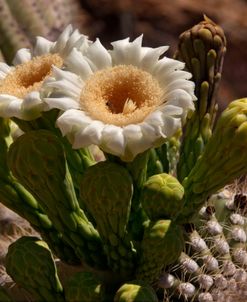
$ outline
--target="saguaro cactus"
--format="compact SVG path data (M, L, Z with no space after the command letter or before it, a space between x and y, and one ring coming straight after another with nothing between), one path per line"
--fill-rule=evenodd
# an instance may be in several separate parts
M29 221L43 238L23 237L10 246L6 260L6 271L19 286L29 291L34 301L56 301L77 302L81 301L124 302L193 301L206 302L220 301L229 294L235 298L239 292L244 296L244 285L247 279L246 220L247 199L245 195L225 196L218 191L230 182L247 173L247 99L243 98L232 102L213 126L217 106L216 94L221 74L226 42L222 29L210 20L206 19L181 35L177 55L180 61L164 57L160 58L168 47L154 48L142 48L142 36L130 43L128 39L113 42L113 49L109 51L97 40L93 42L68 27L59 39L67 51L63 47L62 66L50 67L49 73L41 77L38 88L32 83L36 80L28 77L28 91L23 80L19 87L28 95L20 96L12 87L20 71L30 65L26 62L12 68L0 63L1 78L0 83L0 143L0 200ZM12 141L6 116L17 122L23 132L21 136ZM34 65L32 60L42 60L42 54L30 59L28 50L21 50L17 55L31 61L37 75L43 75L42 64ZM97 162L87 148L92 144L98 146L105 156L101 162ZM66 275L60 282L55 263L67 262ZM51 41L43 39L39 50L50 54ZM32 107L34 99L40 105L35 115L22 113ZM12 299L4 291L0 288L0 298ZM77 272L72 275L68 273L71 263ZM54 262L52 252L61 259ZM190 72L181 70L185 66Z

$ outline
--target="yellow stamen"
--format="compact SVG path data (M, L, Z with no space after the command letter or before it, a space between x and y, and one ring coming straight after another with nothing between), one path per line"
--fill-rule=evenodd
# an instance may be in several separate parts
M131 65L119 65L114 67L104 69L93 74L86 82L80 97L80 104L83 110L87 111L91 117L109 124L113 124L119 126L142 122L149 113L162 103L162 96L163 92L160 87L158 81L149 73Z
M31 60L22 64L16 66L0 83L0 94L6 94L13 95L19 98L23 98L29 93L33 91L39 90L44 80L51 74L52 70L52 64L58 67L62 67L63 63L63 59L57 54L47 54L41 56L35 57Z

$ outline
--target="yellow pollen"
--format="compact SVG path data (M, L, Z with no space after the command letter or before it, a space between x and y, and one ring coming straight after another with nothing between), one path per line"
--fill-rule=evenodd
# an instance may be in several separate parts
M149 73L141 69L131 65L120 65L108 68L95 72L85 83L80 98L80 104L82 109L89 113L92 118L99 120L105 123L120 126L131 124L136 124L142 122L146 116L162 103L162 98L163 92L160 87L158 81Z
M57 54L47 54L45 55L35 57L31 60L22 64L16 66L13 71L10 72L0 83L0 94L7 94L15 96L19 98L23 98L29 93L33 91L39 90L44 80L51 74L52 70L52 64L58 67L62 67L63 63L63 59Z

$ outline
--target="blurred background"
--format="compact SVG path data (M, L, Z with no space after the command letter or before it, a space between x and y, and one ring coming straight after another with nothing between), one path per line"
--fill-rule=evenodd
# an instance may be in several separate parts
M219 99L221 110L233 99L247 96L247 0L241 0L123 0L0 0L0 41L1 59L10 64L16 51L22 47L29 47L35 42L35 36L40 35L54 41L67 24L71 23L83 33L93 40L98 36L104 45L109 47L111 41L127 37L134 38L143 33L145 46L153 46L170 45L169 53L171 57L176 50L179 34L202 20L205 14L224 29L228 41Z

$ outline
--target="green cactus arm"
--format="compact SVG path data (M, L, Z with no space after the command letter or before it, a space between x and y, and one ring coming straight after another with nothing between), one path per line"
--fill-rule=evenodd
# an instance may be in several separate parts
M20 22L24 28L28 28L29 30L28 34L32 37L40 35L41 36L46 36L49 30L45 21L39 11L36 5L32 5L34 4L32 0L21 0L23 1L8 0L7 2L13 16L19 24Z
M151 286L140 280L135 280L124 284L118 289L114 298L114 302L158 302L158 298L154 290Z
M7 207L15 212L19 215L27 220L31 225L42 237L48 244L56 256L67 263L76 264L80 262L78 258L75 254L73 249L67 243L63 238L62 234L57 231L54 227L51 221L47 215L42 210L33 196L20 184L13 178L8 181L9 182L0 180L0 198L1 202Z
M13 16L10 9L8 5L8 1L1 1L0 6L0 42L0 47L5 59L9 64L12 60L14 55L17 50L23 47L29 47L32 45L31 44L25 34L20 28L18 23Z
M105 290L104 285L103 285L101 280L95 276L96 275L91 272L77 272L66 282L65 287L64 289L65 293L66 302L88 302L103 301L105 294Z
M185 62L187 70L192 73L195 84L195 94L198 99L195 103L196 109L191 118L187 123L180 153L180 158L177 169L178 178L181 182L187 176L201 154L211 135L217 109L216 97L220 81L224 56L226 49L226 39L222 28L206 17L206 19L180 35L178 51L176 57L180 60Z
M102 243L98 233L80 208L78 203L70 174L67 165L63 146L57 136L46 130L41 130L37 131L31 131L19 137L10 147L8 158L8 164L14 175L33 195L38 201L58 231L63 234L63 238L75 251L77 257L93 266L101 267L105 267L105 257L103 253Z
M45 242L35 237L22 237L10 245L6 258L6 268L7 272L17 284L24 288L34 296L35 301L47 301L51 302L56 301L61 302L65 302L63 289L58 277L56 267L50 250Z
M247 144L247 99L245 98L232 102L222 114L217 123L215 131L207 144L201 157L191 171L187 178L182 182L185 190L185 205L177 220L178 223L187 222L192 221L196 213L202 206L207 198L218 190L222 188L229 183L247 172L247 154L245 151Z
M85 173L82 179L81 186L81 198L84 202L85 206L88 211L94 218L99 233L103 241L104 247L108 257L109 266L115 271L125 274L130 274L133 272L135 261L135 250L127 232L127 227L130 213L133 190L133 185L131 177L126 169L121 165L108 161L104 161L96 164L89 168Z
M159 220L154 222L150 222L149 226L145 229L144 236L141 246L139 262L137 267L136 276L137 279L143 280L151 284L157 282L164 267L176 261L178 258L184 247L184 242L182 229L177 225L170 220Z
M183 201L184 189L182 185L178 181L176 178L168 174L163 173L161 174L153 175L146 181L143 187L141 197L141 202L144 209L146 213L151 220L166 219L174 219L178 214L181 210L183 206Z

